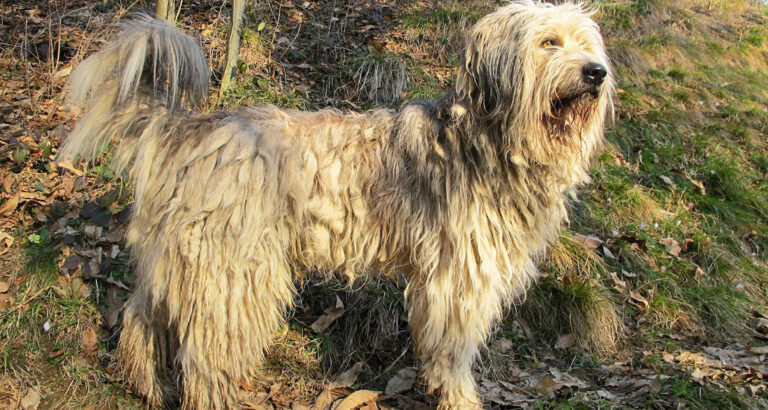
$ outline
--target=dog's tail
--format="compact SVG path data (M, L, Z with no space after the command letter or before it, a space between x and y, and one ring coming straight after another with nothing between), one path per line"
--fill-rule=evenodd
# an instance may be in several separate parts
M67 101L73 106L84 108L84 114L66 139L59 152L59 159L67 161L85 156L91 160L111 143L115 143L116 149L112 164L120 170L129 164L142 145L142 139L154 136L161 132L173 114L179 111L197 107L205 98L208 88L208 71L203 51L197 42L179 31L167 22L138 12L120 24L121 33L102 50L83 61L73 72L70 79L70 94Z

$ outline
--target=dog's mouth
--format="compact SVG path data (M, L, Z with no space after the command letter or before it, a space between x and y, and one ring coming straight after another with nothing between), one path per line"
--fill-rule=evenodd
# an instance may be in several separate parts
M555 98L551 103L550 111L549 115L544 118L544 122L553 137L559 138L569 134L574 130L578 131L586 124L599 96L599 87L590 87L570 94L565 97L559 98Z
M551 102L550 113L544 119L544 124L552 138L564 143L571 140L570 136L574 135L578 136L581 135L596 104L600 91L598 87L590 87L570 94L565 97L555 99Z
M562 98L557 98L552 101L551 106L551 115L554 119L558 119L561 121L567 121L571 119L568 114L588 114L588 109L591 108L594 102L599 97L599 89L596 87L590 87L590 88L574 93Z

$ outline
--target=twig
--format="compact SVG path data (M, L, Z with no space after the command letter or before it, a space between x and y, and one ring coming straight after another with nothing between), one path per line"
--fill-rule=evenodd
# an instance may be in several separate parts
M53 290L55 288L52 284L41 289L35 293L31 296L27 298L22 302L17 304L11 308L5 311L5 313L10 313L14 312L22 306L26 305L38 297L43 293L49 290Z
M297 32L293 39L288 45L278 59L278 60L282 60L283 57L292 46L296 40L301 31L302 25L300 21L298 28L297 27Z
M183 3L183 0L180 0L179 3L179 5L174 18L174 22L177 22L180 14Z
M409 347L407 344L406 346L402 351L400 355L386 368L381 372L380 371L379 375L372 379L371 382L375 381L385 374L389 373L389 372L399 361L407 352Z

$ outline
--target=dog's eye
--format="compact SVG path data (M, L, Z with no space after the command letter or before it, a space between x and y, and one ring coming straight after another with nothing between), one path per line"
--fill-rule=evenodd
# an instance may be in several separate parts
M544 41L543 41L541 45L543 48L547 48L558 47L560 44L558 40L556 39L548 39Z

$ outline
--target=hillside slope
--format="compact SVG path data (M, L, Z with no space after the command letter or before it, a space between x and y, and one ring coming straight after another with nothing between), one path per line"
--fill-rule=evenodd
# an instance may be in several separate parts
M541 265L544 277L500 324L475 371L487 407L768 407L768 182L768 7L749 1L600 0L594 3L617 78L614 120L607 132L609 144L592 168L593 183L581 190L571 209L572 221ZM122 240L131 201L125 182L108 169L108 154L90 169L55 170L51 162L74 117L62 104L64 86L72 64L102 46L112 23L134 6L120 1L96 2L73 0L64 5L24 1L0 5L0 41L10 46L0 52L0 198L0 407L141 407L141 402L122 386L112 364L122 304L134 280ZM410 98L437 98L451 83L463 29L499 4L484 0L445 2L348 0L313 2L293 1L249 4L236 85L221 99L212 88L208 110L263 103L306 109L331 106L346 110L397 105ZM288 326L278 332L277 341L258 377L242 382L243 403L250 407L294 408L342 400L355 390L384 390L395 375L401 378L401 392L375 404L384 408L421 408L431 402L420 383L412 381L414 362L401 293L403 284L370 280L352 292L314 278L304 284ZM228 10L207 1L184 4L178 26L200 38L215 74L222 64ZM345 312L320 333L309 326L339 299ZM347 369L344 386L328 382Z

